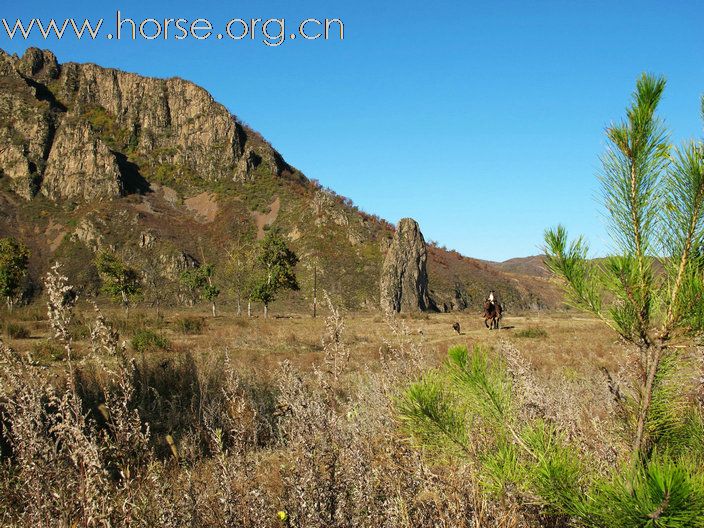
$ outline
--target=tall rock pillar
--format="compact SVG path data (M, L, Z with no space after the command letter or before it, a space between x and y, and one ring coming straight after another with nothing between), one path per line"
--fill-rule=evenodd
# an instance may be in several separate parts
M390 247L384 261L381 276L381 308L386 312L415 312L428 310L434 306L428 292L428 278L426 266L427 260L427 251L426 244L417 222L409 217L400 220Z

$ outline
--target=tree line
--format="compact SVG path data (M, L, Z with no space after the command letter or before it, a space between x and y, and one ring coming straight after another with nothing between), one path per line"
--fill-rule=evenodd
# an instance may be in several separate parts
M299 258L277 230L270 230L260 242L238 237L232 242L225 265L220 270L212 263L202 262L181 271L177 277L181 301L191 306L202 300L210 303L213 316L217 316L217 303L223 284L235 296L238 316L242 314L242 304L246 299L248 316L252 316L252 303L262 303L264 311L264 317L268 317L269 307L282 290L300 290L295 271ZM139 301L145 301L155 307L158 316L166 298L165 279L158 265L149 266L144 271L132 266L115 250L101 249L96 254L94 263L101 281L101 291L123 307L128 314L130 307ZM28 272L30 252L26 245L12 237L0 238L0 293L5 299L9 311L21 297ZM217 273L221 275L220 280L216 280Z

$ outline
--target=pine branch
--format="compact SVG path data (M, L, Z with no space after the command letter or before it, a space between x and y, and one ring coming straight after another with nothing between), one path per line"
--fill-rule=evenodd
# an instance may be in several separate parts
M670 296L666 318L661 335L662 341L667 341L681 318L683 306L681 306L680 297L695 245L701 238L701 228L704 217L704 158L701 144L691 142L683 148L678 150L672 169L668 174L671 202L675 204L673 212L669 215L671 224L675 225L675 239L671 244L673 251L673 258L679 256L679 262Z

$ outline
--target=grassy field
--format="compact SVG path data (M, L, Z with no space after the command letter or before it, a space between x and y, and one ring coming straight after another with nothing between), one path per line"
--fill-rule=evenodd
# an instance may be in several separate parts
M292 313L250 318L227 313L211 318L208 307L166 310L158 319L152 310L132 309L129 314L108 305L101 312L126 344L124 353L107 337L96 337L96 311L80 305L70 325L72 361L68 361L65 344L53 339L43 306L34 305L3 314L0 371L0 407L5 414L0 475L0 524L10 526L201 526L394 527L560 526L559 519L536 507L518 490L489 491L469 462L429 459L414 447L398 418L398 399L409 384L446 361L449 347L483 345L493 357L504 357L511 370L522 407L534 414L536 408L582 449L606 454L617 442L609 425L612 411L604 367L615 373L624 362L627 350L597 321L572 312L505 313L501 330L486 330L479 313L423 314L388 319L376 314L322 312L318 318ZM493 442L477 429L476 446ZM598 462L607 467L616 455L604 454ZM451 326L461 323L460 335Z
M521 351L538 372L547 375L557 372L592 376L604 367L611 369L623 363L624 349L615 335L596 319L577 312L526 312L505 314L499 332L486 329L478 311L468 311L445 314L400 315L395 320L407 334L404 338L420 348L429 356L441 361L451 346L459 344L481 344L493 347L501 343L510 343ZM155 347L148 354L161 360L186 352L197 354L227 351L232 359L241 367L267 372L285 359L305 370L323 359L321 339L325 331L325 310L318 318L296 313L276 314L267 319L257 315L250 318L227 313L212 317L207 306L166 311L157 319L153 310L134 309L126 316L123 310L103 305L104 314L128 344L135 334L146 329L166 338L169 342L168 351ZM380 355L394 339L390 321L380 315L364 313L343 313L346 328L344 338L351 351L351 371L363 368L376 369ZM32 352L44 365L60 368L61 358L57 360L46 353L50 348L50 328L41 305L16 309L12 314L4 313L1 327L6 343L20 351ZM78 313L74 327L74 343L78 359L90 349L89 326L92 322L93 310L84 306ZM189 331L182 326L190 321L202 327ZM23 338L13 339L12 327L20 330ZM460 323L461 333L457 334L451 326L456 322Z

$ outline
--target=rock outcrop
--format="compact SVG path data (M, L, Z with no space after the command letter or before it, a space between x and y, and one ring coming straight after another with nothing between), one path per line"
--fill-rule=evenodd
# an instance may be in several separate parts
M116 198L123 194L124 188L122 177L116 157L105 143L99 139L85 123L63 124L58 132L47 160L41 191L44 195L54 200L92 201Z
M58 62L55 55L51 52L47 50L41 50L37 48L28 48L22 58L16 63L16 70L26 78L31 78L42 81L49 81L58 77L60 71Z
M22 75L21 71L34 71L44 76L44 55L40 53L41 59L33 53L24 60L13 58L0 50L0 174L7 176L14 191L25 199L29 199L36 193L44 162L47 156L54 131L53 113L51 104L43 98L34 81L30 82Z
M26 199L31 199L38 191L56 201L110 199L123 193L145 190L148 181L159 180L194 182L203 181L252 180L263 167L266 173L278 175L293 170L267 142L240 122L205 90L190 82L178 78L164 79L149 78L91 64L68 63L60 65L51 52L29 47L21 58L0 52L0 175L9 176L13 190Z
M410 218L403 218L399 223L395 234L385 258L381 275L381 308L386 312L414 312L434 309L434 304L428 293L428 277L426 268L427 258L426 244L417 222Z
M107 69L91 64L69 63L61 66L61 73L53 88L59 97L78 114L95 114L96 108L104 115L103 119L119 134L123 133L131 147L138 152L158 152L161 166L166 164L179 176L194 174L206 180L219 180L233 177L235 167L244 148L245 139L238 124L225 107L215 102L208 92L192 83L176 78L165 80L145 77L112 69Z

